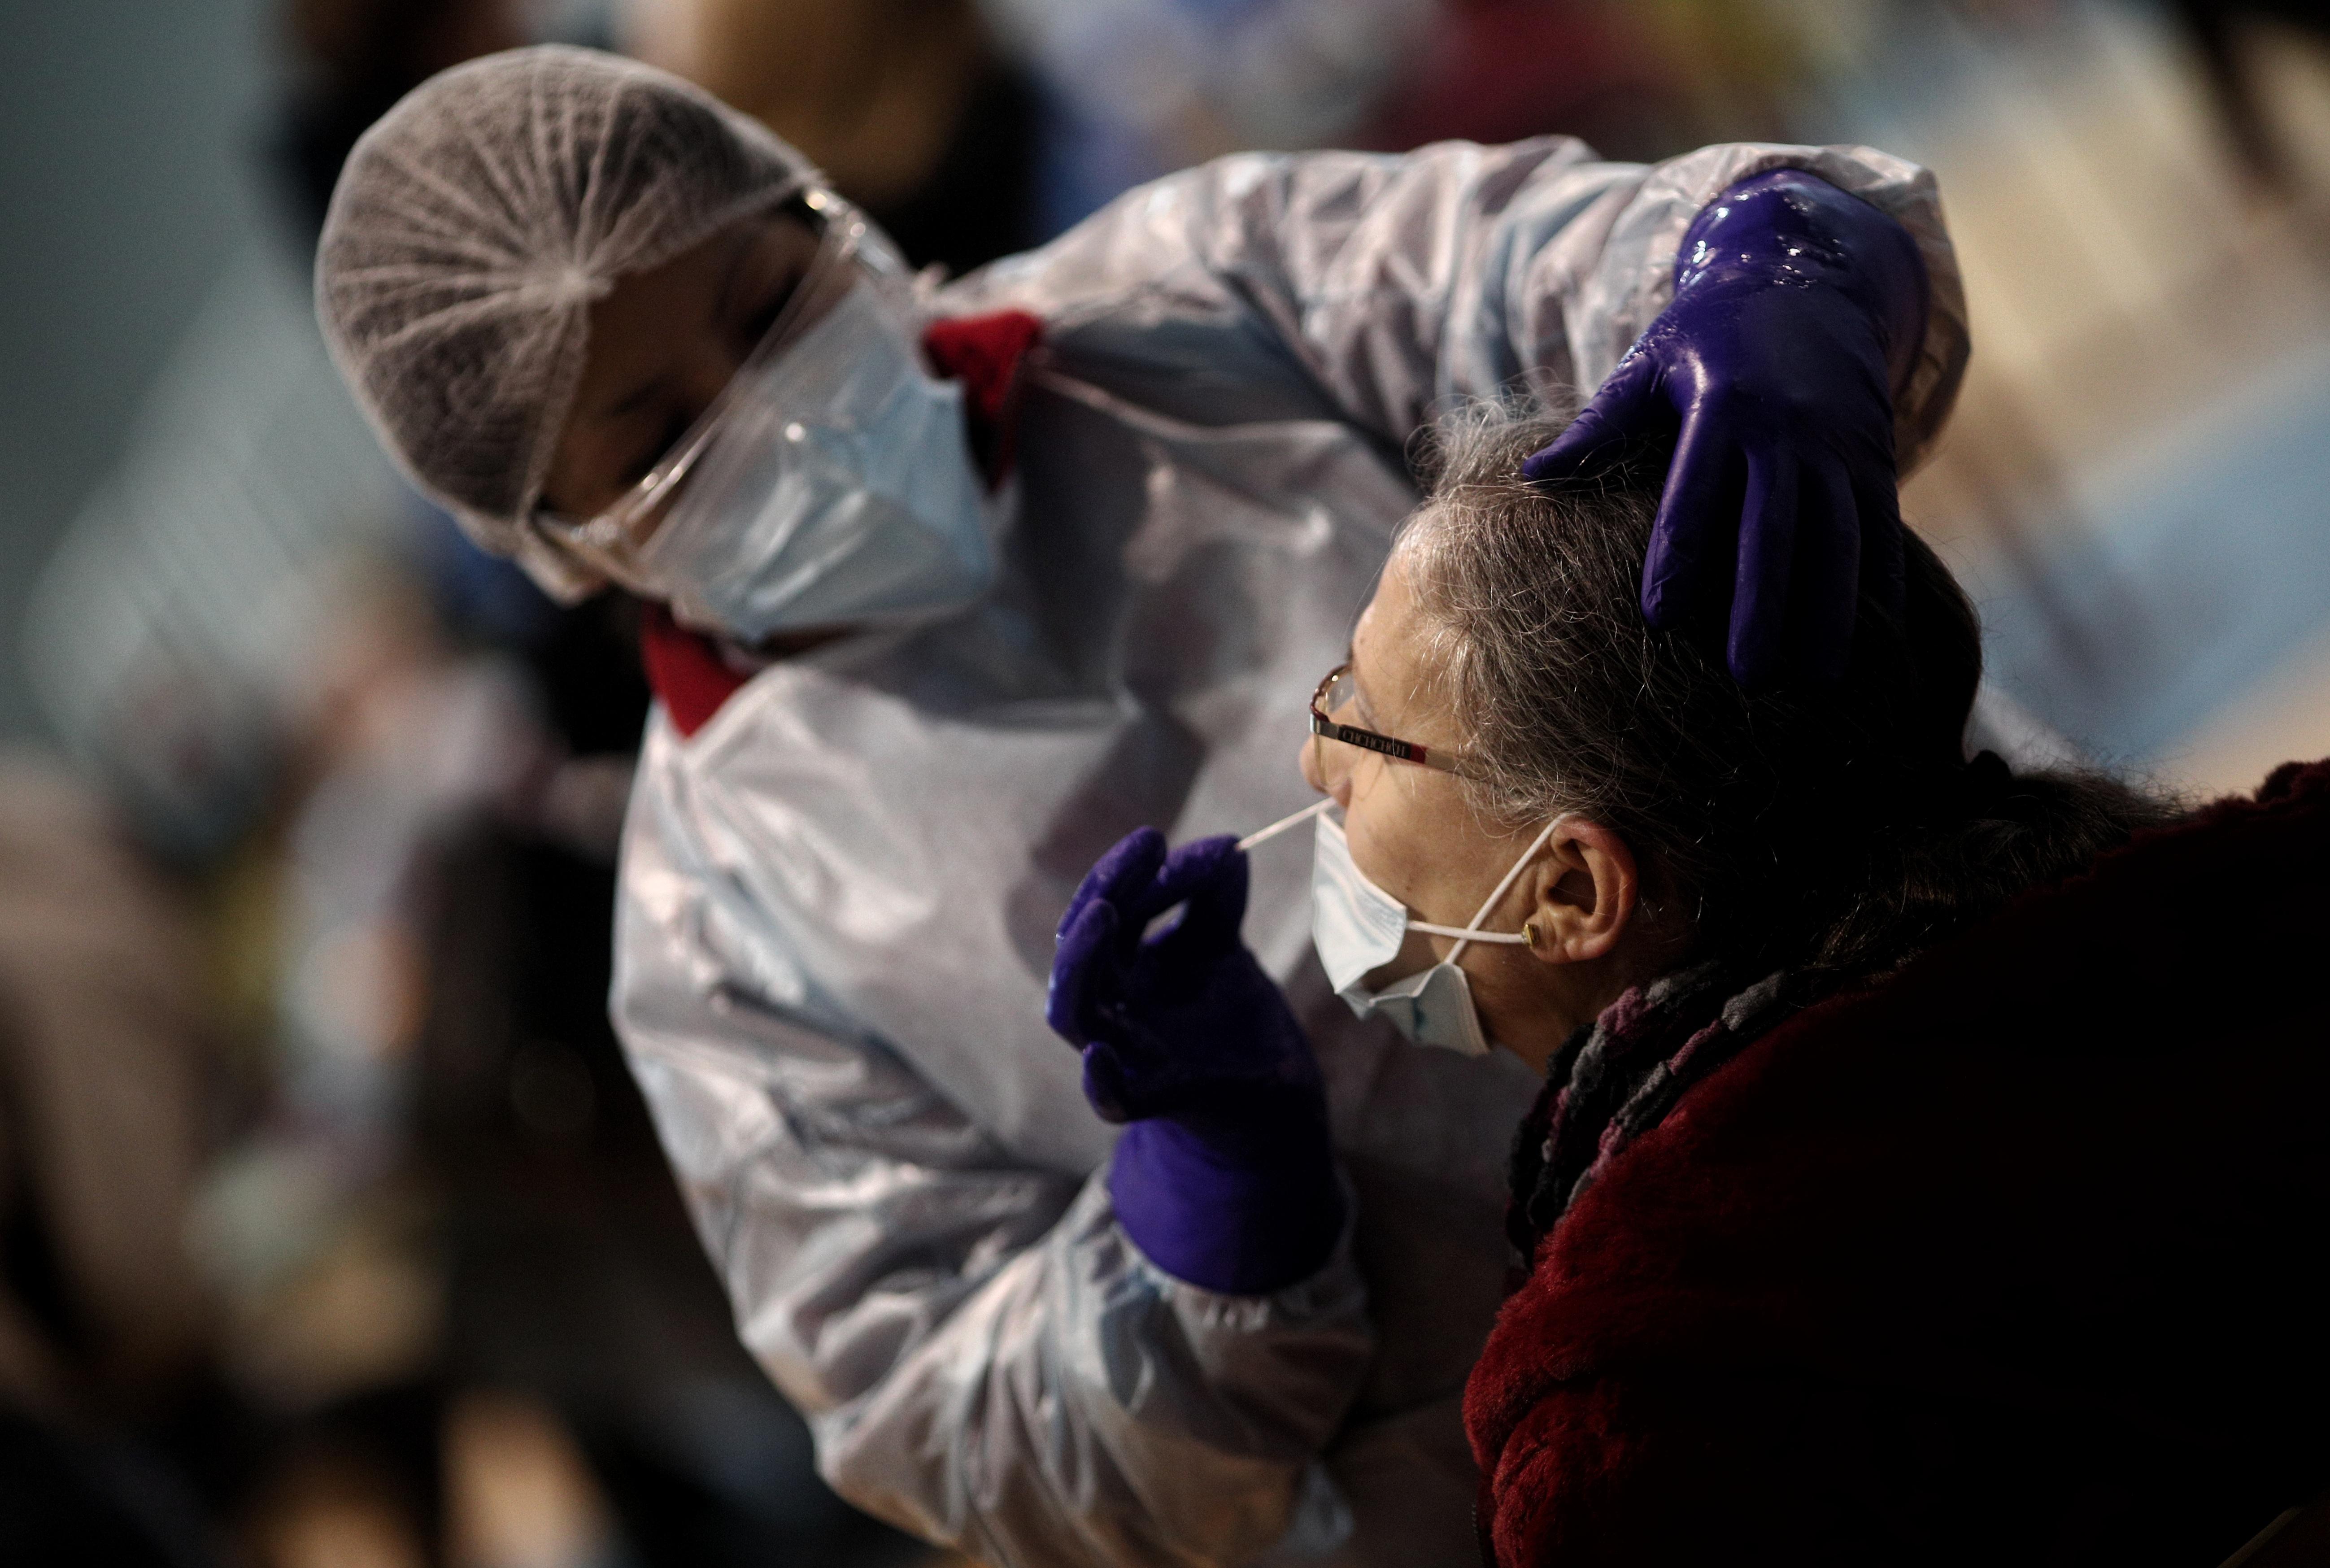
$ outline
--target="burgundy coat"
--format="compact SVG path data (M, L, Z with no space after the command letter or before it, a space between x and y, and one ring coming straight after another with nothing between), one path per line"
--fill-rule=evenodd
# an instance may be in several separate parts
M1496 1326L1468 1388L1467 1422L1483 1476L1481 1529L1499 1564L1816 1563L2214 1563L2330 1476L2330 762L2278 770L2255 801L2232 800L2135 843L1924 957L1881 987L1824 1003L1750 1045L1619 1157L1563 1219Z

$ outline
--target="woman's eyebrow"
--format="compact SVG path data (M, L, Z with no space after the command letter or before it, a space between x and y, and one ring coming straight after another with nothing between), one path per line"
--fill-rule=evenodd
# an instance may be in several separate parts
M617 424L647 407L664 392L664 372L657 370L628 392L599 410L599 420L603 424Z
M647 403L664 386L664 375L659 371L649 377L617 401L603 407L600 417L606 420L619 420L636 411Z

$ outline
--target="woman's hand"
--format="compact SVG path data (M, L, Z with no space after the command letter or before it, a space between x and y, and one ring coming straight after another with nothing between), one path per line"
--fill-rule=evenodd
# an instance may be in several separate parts
M1119 842L1084 881L1061 922L1047 1013L1049 1025L1084 1053L1085 1096L1103 1118L1127 1124L1110 1176L1120 1223L1151 1260L1174 1276L1226 1294L1264 1294L1302 1280L1323 1264L1342 1231L1343 1202L1332 1166L1323 1087L1310 1044L1279 991L1238 936L1247 894L1247 861L1228 837L1200 840L1170 852L1158 831L1143 827ZM1148 926L1179 905L1169 928L1150 936Z
M1928 284L1914 240L1890 216L1810 175L1785 168L1739 182L1700 213L1677 255L1675 295L1564 435L1523 466L1532 481L1577 477L1655 438L1672 438L1673 452L1643 579L1642 609L1652 626L1669 629L1729 609L1728 665L1741 685L1764 687L1785 677L1831 684L1844 672L1863 583L1880 601L1899 606L1903 567L1894 447L1893 389L1904 383L1924 337Z

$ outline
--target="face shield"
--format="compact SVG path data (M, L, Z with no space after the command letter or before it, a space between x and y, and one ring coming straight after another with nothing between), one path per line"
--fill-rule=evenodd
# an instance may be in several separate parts
M800 207L820 231L816 252L765 334L725 386L665 455L618 501L586 521L535 510L529 524L552 543L635 592L669 602L684 621L752 643L784 632L915 620L958 609L982 594L996 575L992 517L968 446L960 387L931 378L923 362L912 275L884 236L858 211L828 191L810 191Z

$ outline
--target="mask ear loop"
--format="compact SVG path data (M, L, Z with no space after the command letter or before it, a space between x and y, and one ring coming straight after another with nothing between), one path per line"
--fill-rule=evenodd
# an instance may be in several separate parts
M1474 943L1527 945L1532 940L1527 932L1500 933L1479 930L1480 923L1491 913L1558 827L1570 819L1571 814L1565 813L1550 820L1494 888L1465 928L1451 928L1410 920L1408 929L1430 934L1458 939L1444 962L1456 963L1466 947Z

